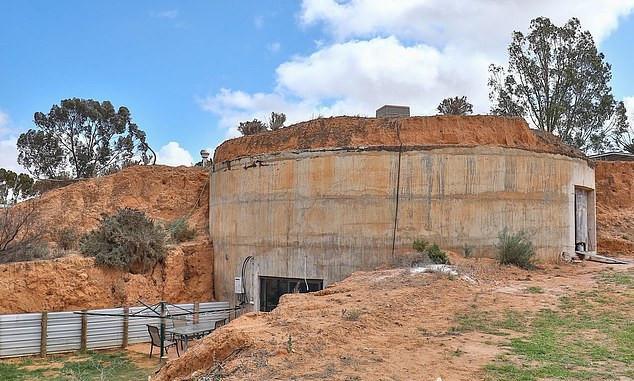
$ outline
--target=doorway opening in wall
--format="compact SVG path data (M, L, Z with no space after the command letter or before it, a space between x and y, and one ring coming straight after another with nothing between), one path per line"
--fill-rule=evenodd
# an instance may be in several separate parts
M280 297L285 294L292 293L302 293L318 291L323 289L323 280L319 279L309 279L273 277L260 277L260 311L266 312L270 312L278 305Z
M589 239L590 236L589 231L589 208L588 208L591 190L586 188L575 186L575 250L584 252L590 250Z

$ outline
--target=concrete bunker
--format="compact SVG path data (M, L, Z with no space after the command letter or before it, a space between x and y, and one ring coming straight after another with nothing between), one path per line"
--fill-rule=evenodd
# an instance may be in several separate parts
M493 256L498 233L505 228L530 232L540 259L551 260L559 258L562 252L573 252L582 242L587 251L596 250L595 197L594 170L585 156L551 136L530 130L523 119L489 116L437 116L432 117L382 118L337 117L316 119L276 131L228 140L217 148L210 178L210 232L214 245L214 283L217 299L252 304L255 309L268 310L282 289L299 292L324 287L357 271L395 263L409 253L413 239L423 238L446 249L460 251L466 245L472 246L476 255Z

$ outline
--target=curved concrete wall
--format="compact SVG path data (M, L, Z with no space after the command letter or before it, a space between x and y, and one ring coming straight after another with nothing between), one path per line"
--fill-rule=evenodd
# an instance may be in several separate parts
M563 250L573 250L575 238L575 186L594 190L594 171L585 160L560 155L497 147L453 148L404 151L403 152L326 150L258 156L225 162L215 168L210 181L210 226L215 252L215 295L222 300L234 300L233 278L240 275L242 261L249 255L255 256L255 266L247 282L257 306L257 276L271 276L324 279L324 285L340 280L352 272L394 262L399 255L410 251L414 238L424 238L446 249L461 250L464 244L475 247L476 254L491 255L499 232L506 227L512 230L526 229L533 234L533 241L541 258L556 258ZM590 247L594 246L594 191L590 193Z

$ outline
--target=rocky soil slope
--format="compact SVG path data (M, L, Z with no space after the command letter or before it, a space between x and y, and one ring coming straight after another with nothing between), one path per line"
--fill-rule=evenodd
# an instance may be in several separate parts
M85 180L48 192L39 198L30 201L37 203L38 218L54 242L54 232L64 227L71 227L83 232L91 230L97 225L102 214L113 214L118 208L128 207L143 211L151 218L161 221L169 221L182 217L188 217L191 224L202 234L207 234L208 218L208 171L198 167L172 167L156 165L157 166L136 166L127 168L112 175Z
M58 259L15 263L0 265L0 313L9 313L74 310L103 308L127 305L137 305L139 300L152 303L162 300L178 303L213 300L212 278L213 248L205 240L171 247L164 265L157 265L149 274L132 274L118 270L95 266L93 258L86 258L76 254L72 254Z
M36 204L37 215L42 229L53 250L65 256L57 259L5 264L0 266L0 313L67 310L110 307L126 304L135 304L139 298L147 302L155 302L162 299L172 302L206 301L213 299L213 247L208 238L208 171L197 167L135 166L111 175L79 182L46 193L41 197L27 202ZM139 209L157 221L167 222L184 216L197 231L195 240L179 245L171 245L164 264L156 266L151 273L143 274L131 274L121 271L94 266L93 259L82 257L72 250L64 252L57 248L58 232L64 228L73 228L80 234L96 227L102 214L110 214L123 207Z

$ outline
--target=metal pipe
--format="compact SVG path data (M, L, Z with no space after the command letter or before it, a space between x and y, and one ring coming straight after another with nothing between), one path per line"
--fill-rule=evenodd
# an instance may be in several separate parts
M167 359L165 355L165 349L164 345L165 341L165 319L166 315L165 302L161 300L160 305L160 356L161 362L165 362Z

